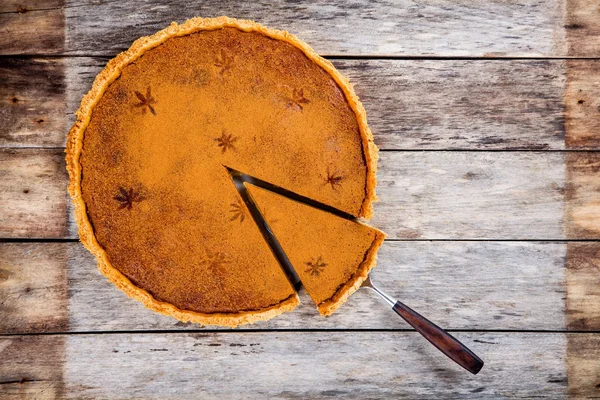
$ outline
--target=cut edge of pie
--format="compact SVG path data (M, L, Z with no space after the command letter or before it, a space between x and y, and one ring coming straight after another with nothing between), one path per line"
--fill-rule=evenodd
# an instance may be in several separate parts
M376 180L377 147L374 143L372 134L367 124L366 112L348 80L336 70L332 63L321 57L309 46L294 35L287 32L268 28L249 20L240 20L223 16L216 18L193 18L182 24L173 23L168 27L150 36L138 38L128 50L119 54L107 63L106 67L97 75L90 90L83 98L79 108L76 112L77 120L68 133L66 148L66 165L69 176L68 190L74 205L74 212L81 243L98 259L98 267L102 274L129 296L141 302L150 309L185 322L194 322L206 325L217 325L234 327L243 324L270 319L284 312L293 310L299 303L297 293L279 303L259 310L250 310L231 313L221 313L207 314L180 309L171 304L157 300L147 291L135 285L109 262L106 252L98 242L82 196L82 167L80 163L84 133L90 122L93 109L109 86L120 76L122 69L142 56L145 52L158 46L173 37L185 36L199 31L220 29L230 27L246 32L257 32L274 39L287 42L302 51L306 56L329 74L341 88L350 107L355 113L361 134L363 153L367 170L364 199L357 217L371 219L373 212L372 203L378 199L375 194ZM319 306L320 312L326 316L339 307L360 285L375 263L376 251L380 243L366 255L358 274L343 286L348 289L338 291L339 295Z
M332 297L318 304L317 308L321 315L325 316L329 316L345 303L352 294L358 290L376 264L378 251L385 239L386 235L382 231L377 231L376 237L367 251L362 262L354 275L346 282L340 286Z

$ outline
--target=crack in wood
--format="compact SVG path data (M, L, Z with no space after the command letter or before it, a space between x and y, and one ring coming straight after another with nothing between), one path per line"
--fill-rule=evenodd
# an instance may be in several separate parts
M19 380L1 381L0 380L0 385L5 385L20 384L24 384L36 382L52 382L51 380L39 379L35 379L23 378Z

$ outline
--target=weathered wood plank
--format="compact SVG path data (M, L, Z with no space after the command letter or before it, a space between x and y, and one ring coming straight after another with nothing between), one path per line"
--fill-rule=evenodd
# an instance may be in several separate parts
M67 246L76 244L59 243L37 244L10 244L2 243L0 247L0 297L1 333L9 333L18 331L14 327L27 327L26 332L65 332L69 330L68 325L69 313L68 306L69 300L67 255Z
M568 369L568 393L570 398L578 399L581 398L594 398L596 399L600 397L600 361L600 335L590 334L581 334L577 335L567 335Z
M62 366L65 362L65 336L47 336L40 340L24 337L13 337L9 339L0 339L0 392L0 399L65 399L63 372Z
M431 0L416 4L406 0L392 2L383 0L375 1L357 0L349 4L332 1L313 3L255 1L250 3L241 1L193 0L175 6L154 1L138 1L125 2L70 1L65 8L68 29L65 50L67 54L100 55L111 55L128 47L136 37L150 34L165 27L172 21L182 22L186 19L195 16L213 17L221 15L255 20L272 27L289 30L314 46L318 52L325 54L428 55L459 56L531 56L566 55L564 19L565 0L540 1L514 1L490 2L474 5L446 0ZM6 43L22 40L33 44L37 35L34 27L41 23L32 19L29 31L6 30ZM2 54L28 54L47 53L48 47L41 43L36 46L0 46ZM52 11L32 13L0 15L0 25L17 26L13 19L30 15L36 18L49 18Z
M596 64L590 64L585 67L577 60L568 60L565 102L566 148L586 148L597 143L600 130L600 67ZM598 176L600 169L600 155L596 153L573 153L566 156L565 215L567 237L578 237L582 235L594 235L600 231L600 180ZM568 249L566 278L567 296L567 323L570 328L583 330L600 329L600 270L598 264L599 253L592 247L581 243L570 243ZM600 8L595 2L584 0L576 0L571 4L577 4L578 12L569 12L570 26L574 28L569 36L570 54L578 54L582 48L600 47L600 41L592 39L584 44L579 42L589 31L600 31L597 16L589 17L600 12ZM580 366L576 360L573 369L590 368L587 364ZM600 388L600 370L596 369L597 383L596 389ZM580 346L570 342L569 346L580 352ZM577 389L573 392L581 396L581 391ZM577 381L576 386L581 382Z
M574 330L593 330L600 331L600 246L590 243L573 242L568 244L567 249L567 268L565 272L566 292L567 292L566 305L566 315L568 328Z
M564 148L564 94L566 61L556 60L519 60L471 61L431 60L371 61L335 62L336 66L356 84L356 90L366 107L370 124L379 147L383 149L523 149L536 150ZM580 85L593 86L592 79L598 77L581 74ZM590 66L585 63L574 67L589 70ZM589 60L589 64L600 65L600 62Z
M7 149L0 151L0 205L0 238L54 238L67 237L71 229L68 222L70 206L67 202L66 186L67 182L65 167L64 155L62 150L47 150L49 151Z
M371 223L387 232L390 239L510 239L527 240L595 239L600 237L600 230L579 228L594 226L594 220L588 220L594 213L597 196L596 186L580 184L574 192L572 184L565 185L565 158L580 160L578 172L582 176L595 176L597 163L589 161L600 157L598 153L490 152L381 152L378 173L378 193L380 200L375 206L375 216ZM65 192L67 177L64 167L62 150L57 149L0 150L0 172L8 176L0 184L0 202L5 217L0 222L0 237L78 238L70 211L71 207ZM579 207L569 214L576 217L565 220L564 195L571 196L570 205Z
M390 238L423 239L564 239L563 225L564 153L542 153L446 152L386 152L381 154L377 188L380 202L376 203L373 224L387 232ZM577 238L588 238L594 235L581 233ZM582 192L588 193L583 187Z
M565 140L567 148L574 149L597 148L600 139L600 62L587 63L581 60L568 60L566 73L565 108Z
M600 49L600 6L596 0L568 0L566 3L566 22L565 26L567 34L568 55L574 57L584 57L588 54L597 53Z
M600 233L600 192L600 153L581 153L570 153L566 155L565 165L567 185L565 186L566 220L566 233L569 238L588 237L594 236Z
M337 67L352 81L368 112L370 126L381 149L565 149L564 97L567 62L563 60L482 60L476 61L442 60L333 60ZM88 91L95 76L107 62L106 58L77 57L65 59L0 59L0 72L9 78L0 83L0 116L4 117L0 129L0 147L30 146L51 147L64 146L66 134L64 110L68 111L68 126L74 122L74 115L82 96ZM600 149L597 126L599 118L595 110L600 95L594 89L600 73L600 61L596 60L569 61L569 91L578 97L568 97L567 108L573 103L576 110L586 108L588 112L581 115L567 111L568 124L588 126L583 133L566 138L569 147ZM578 104L581 89L586 91L584 105Z
M64 397L81 399L112 398L146 398L259 399L270 398L291 399L306 398L315 399L337 397L351 399L415 397L424 398L565 398L567 390L566 334L520 333L458 333L457 337L472 347L487 362L479 376L472 376L455 365L414 332L373 332L237 333L216 333L85 335L58 336L65 340L64 361L41 353L32 364L13 353L2 362L7 370L21 370L34 380L38 375L38 366L44 364L63 370ZM9 349L19 342L35 342L39 347L52 345L50 336L0 337L0 348ZM9 398L17 397L18 384L7 386ZM581 371L580 379L588 385L594 378Z
M31 11L44 10L59 8L64 6L64 0L3 0L0 4L0 13L16 13L23 14Z
M0 60L0 128L0 147L51 147L64 146L67 129L66 123L65 63L65 59L23 59L5 58Z
M375 279L384 290L394 294L444 327L449 329L542 330L565 330L565 270L567 243L446 242L386 242L380 251ZM100 275L92 256L78 243L0 243L0 312L3 316L0 333L17 333L164 330L199 329L199 325L180 323L174 319L157 314L128 298ZM303 293L301 305L294 311L267 322L245 327L265 329L311 328L320 329L396 329L409 327L371 293L359 290L337 313L328 318L321 318L308 296ZM585 265L585 260L574 258L571 267L575 269ZM586 315L579 315L581 323L576 329L585 329ZM587 248L599 251L600 244L590 243Z
M22 13L0 13L0 55L33 54L43 55L48 54L63 54L65 51L65 31L66 27L64 10L60 9L52 9L48 10Z

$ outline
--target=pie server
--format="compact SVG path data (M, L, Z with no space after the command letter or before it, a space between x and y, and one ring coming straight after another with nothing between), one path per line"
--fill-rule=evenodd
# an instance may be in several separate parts
M451 335L404 304L381 291L372 282L369 275L361 286L372 289L384 299L392 308L401 317L418 332L443 353L455 362L473 374L477 374L483 366L484 362L463 344ZM287 275L290 281L296 289L300 288L301 282L298 276L277 240L248 193L244 184L245 180L252 183L258 182L261 187L262 181L248 177L234 170L227 168L240 195L249 209L250 213L262 232Z
M370 276L367 276L361 287L369 288L376 292L384 301L390 305L395 312L439 350L462 367L473 374L477 374L482 369L484 362L468 348L458 340L447 332L412 309L401 302L388 295L375 286L372 281Z

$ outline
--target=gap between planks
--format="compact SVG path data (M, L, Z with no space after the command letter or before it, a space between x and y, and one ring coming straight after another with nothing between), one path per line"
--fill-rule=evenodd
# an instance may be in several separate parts
M345 328L325 328L321 329L315 328L274 328L262 329L244 328L242 329L234 328L229 330L209 329L189 329L183 330L171 329L125 330L89 331L67 331L43 332L0 333L0 338L39 336L69 336L86 335L90 336L99 335L142 335L177 334L247 334L257 333L264 334L297 333L408 333L417 333L413 328L402 329L360 328L361 329ZM575 335L596 334L600 334L600 330L562 330L526 329L458 329L444 328L445 331L453 333L491 333L514 334L571 334Z
M475 242L492 243L496 242L501 243L596 243L600 242L600 239L596 239L592 238L588 239L488 239L484 238L480 239L474 238L428 238L424 239L396 238L386 238L384 242L399 242L408 243L413 242L417 243L422 242ZM34 238L30 237L16 238L4 238L0 237L0 243L77 243L81 240L77 238Z
M363 55L355 54L330 54L324 53L319 55L324 58L329 60L350 61L359 61L363 60L368 61L392 60L403 61L565 61L569 60L590 61L595 61L600 60L600 57L594 56L587 57L575 56L418 56L420 55L410 56L367 54ZM0 54L0 60L5 59L66 59L91 58L108 61L116 57L119 53L127 50L129 48L123 48L116 51L114 55L101 55L82 53L84 54L59 54L43 53L21 54Z
M531 152L540 153L542 151L538 149L456 149L409 149L411 148L404 149L400 148L398 149L378 149L379 152L388 153L400 152L405 153L445 152L462 153L462 152L495 153L524 153ZM0 147L0 150L37 150L41 149L48 150L65 150L65 146L52 146L48 147L32 146L7 146L5 147ZM549 149L542 152L545 153L593 153L600 152L600 149Z

